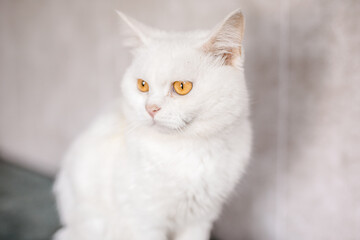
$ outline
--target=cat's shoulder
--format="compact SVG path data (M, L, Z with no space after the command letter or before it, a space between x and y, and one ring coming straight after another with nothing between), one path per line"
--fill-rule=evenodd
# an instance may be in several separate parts
M126 122L120 104L113 104L97 115L95 119L91 123L88 128L84 131L83 136L86 137L95 137L93 138L101 137L99 138L108 137L114 137L117 135L123 135L125 130Z
M74 155L78 157L84 155L88 155L89 152L91 152L95 155L99 154L107 149L108 151L113 148L114 145L119 146L123 145L126 126L126 122L119 104L115 104L103 111L99 114L72 143L69 150L66 155L65 158L69 157L74 158Z

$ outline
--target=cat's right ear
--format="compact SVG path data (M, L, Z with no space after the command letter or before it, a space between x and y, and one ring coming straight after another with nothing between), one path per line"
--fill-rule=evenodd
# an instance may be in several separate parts
M128 47L135 48L146 45L148 45L151 40L151 36L155 30L139 22L138 21L127 16L123 13L117 10L116 11L116 12L120 17L122 19L121 24L121 31L122 33L125 37L124 41L124 45Z

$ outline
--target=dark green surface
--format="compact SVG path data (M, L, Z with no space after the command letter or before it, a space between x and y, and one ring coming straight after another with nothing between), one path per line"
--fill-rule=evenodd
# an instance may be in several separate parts
M8 164L0 160L0 240L48 240L58 227L59 224L56 212L54 199L51 191L52 185L52 180L48 178L39 175Z

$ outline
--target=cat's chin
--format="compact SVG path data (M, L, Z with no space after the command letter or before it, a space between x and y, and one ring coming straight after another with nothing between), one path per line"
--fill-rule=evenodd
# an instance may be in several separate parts
M160 133L167 134L183 134L185 131L187 127L187 125L186 123L182 125L178 126L170 126L163 123L157 121L153 121L149 128L151 128L156 131Z

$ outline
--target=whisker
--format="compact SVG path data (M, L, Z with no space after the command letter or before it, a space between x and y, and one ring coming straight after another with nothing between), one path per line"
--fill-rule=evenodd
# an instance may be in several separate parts
M138 128L144 124L144 122L142 121L137 121L135 122L131 122L127 127L125 130L125 134L128 135L135 131Z

